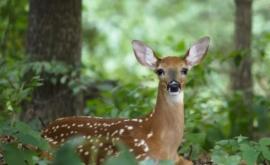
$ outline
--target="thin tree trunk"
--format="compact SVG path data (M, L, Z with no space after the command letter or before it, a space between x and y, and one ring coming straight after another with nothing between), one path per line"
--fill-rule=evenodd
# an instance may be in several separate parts
M81 0L30 0L30 5L29 20L27 42L27 52L30 56L31 61L42 61L51 62L52 60L59 61L72 66L74 70L80 66L81 52ZM28 104L26 109L21 115L23 120L30 121L36 118L41 118L45 123L61 116L68 116L82 113L82 103L80 95L75 96L67 85L59 83L60 76L47 73L42 73L43 85L34 91L32 102ZM52 84L50 79L54 77L58 80L56 84Z
M252 63L250 55L251 55L251 33L252 13L251 8L252 0L235 0L236 8L235 32L235 50L238 51L240 58L236 57L235 61L234 70L234 74L232 77L232 89L237 90L242 90L249 102L252 97L252 80L251 73Z
M238 99L237 105L231 105L232 109L231 108L231 112L232 135L235 136L241 134L245 135L249 134L252 129L252 112L251 110L253 93L252 86L253 88L252 74L251 69L252 71L251 47L252 27L252 0L235 0L236 9L235 16L235 40L234 38L236 54L234 61L232 65L231 80L231 87L232 91L236 93L242 95Z

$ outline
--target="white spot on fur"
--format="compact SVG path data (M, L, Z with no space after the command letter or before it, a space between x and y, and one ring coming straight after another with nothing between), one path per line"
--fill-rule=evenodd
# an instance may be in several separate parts
M153 131L151 131L151 132L147 134L147 139L151 138L153 135Z
M118 133L118 130L116 130L110 135L113 136Z
M120 136L121 135L124 133L124 129L120 129L119 132Z
M47 141L51 142L55 141L51 138L46 138Z
M58 121L65 119L66 118L57 118L59 119L55 119Z
M83 127L84 125L83 124L79 124L79 125L76 126L78 127Z
M136 156L136 159L139 159L145 156L147 154L144 153L142 154L140 154Z
M149 150L149 149L148 145L144 145L144 152L148 152Z
M133 126L125 126L128 130L132 130L133 128Z

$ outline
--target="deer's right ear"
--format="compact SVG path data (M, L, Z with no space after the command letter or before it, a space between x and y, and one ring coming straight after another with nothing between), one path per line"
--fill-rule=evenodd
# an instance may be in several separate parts
M139 63L152 69L155 69L157 65L157 63L159 59L155 56L154 52L151 48L140 41L136 40L133 40L132 43L133 48L135 56Z

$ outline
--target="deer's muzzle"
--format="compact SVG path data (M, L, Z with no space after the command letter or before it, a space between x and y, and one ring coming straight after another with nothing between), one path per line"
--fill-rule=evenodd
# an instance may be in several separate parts
M179 93L181 88L181 87L180 83L174 80L170 82L169 82L167 86L167 89L170 94L172 94Z

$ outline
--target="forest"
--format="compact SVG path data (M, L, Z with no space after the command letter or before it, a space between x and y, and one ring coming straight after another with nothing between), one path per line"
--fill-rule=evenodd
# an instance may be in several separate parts
M45 0L0 0L0 7L0 164L15 165L69 165L92 164L119 165L170 165L174 164L185 165L270 165L270 77L268 72L270 68L270 0L147 0L117 0ZM155 67L154 71L149 66L157 59L161 64L165 56L178 56L187 61L193 52L201 53L197 49L205 52L199 65L195 66L190 70L186 68L177 74L186 74L184 89L184 108L183 121L174 123L174 118L165 122L155 122L153 127L159 131L166 127L162 123L172 124L163 135L166 139L152 149L150 143L151 139L158 139L156 132L148 132L147 138L133 145L144 146L142 155L136 150L129 149L129 145L123 142L128 130L140 130L140 126L136 128L142 116L150 115L162 106L158 101L164 102L158 93L162 85L158 85L167 71ZM117 153L107 155L102 163L96 162L101 152L84 150L80 150L80 144L86 144L85 140L96 140L96 145L102 147L106 143L97 138L102 134L112 136L118 132L113 148ZM68 123L64 125L48 125L54 121L61 123L69 116L92 116L85 119L101 128L100 134L91 130L92 124L84 123L84 117L68 118L67 122L78 124L78 134L67 139L54 140L47 137L47 132L60 130L58 138L69 135L62 133L60 129L65 130L70 129ZM162 147L169 146L169 137L175 142L177 161L171 159L163 153ZM106 132L106 123L111 130L116 125L114 121L131 123L135 125L118 124L116 132ZM91 136L80 132L79 126L87 126ZM87 163L81 159L80 151L87 157ZM206 36L210 38L209 49L206 45ZM150 156L144 159L139 159L148 152ZM177 158L182 159L188 163L181 163ZM174 89L168 85L168 91ZM183 139L177 132L183 133ZM136 137L144 132L140 131ZM182 88L181 82L178 90Z

